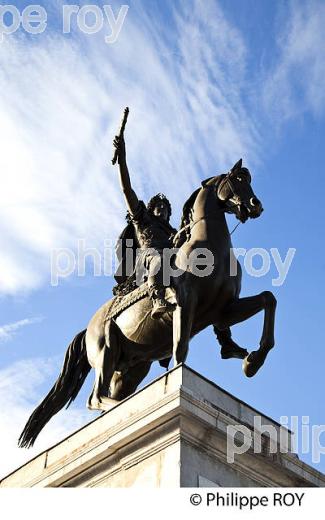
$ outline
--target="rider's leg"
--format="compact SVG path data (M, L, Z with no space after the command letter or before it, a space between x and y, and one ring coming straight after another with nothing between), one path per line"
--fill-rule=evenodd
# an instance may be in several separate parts
M146 260L148 269L148 280L149 294L153 302L153 309L151 314L152 318L157 319L162 315L167 312L173 312L177 305L166 300L165 293L166 286L165 288L163 281L163 274L162 257L157 251L156 254L150 255L149 254Z

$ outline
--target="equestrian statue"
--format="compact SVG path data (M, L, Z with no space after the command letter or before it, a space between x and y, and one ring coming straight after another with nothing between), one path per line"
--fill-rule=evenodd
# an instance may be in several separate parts
M157 193L146 206L137 196L132 187L126 159L124 132L129 110L126 108L120 131L113 141L115 151L113 164L118 163L121 187L127 207L127 225L121 236L117 252L120 263L116 277L117 285L114 289L114 297L103 305L91 319L86 329L78 333L68 347L60 375L49 393L31 415L18 441L20 447L31 447L48 420L65 406L69 406L76 397L91 369L95 369L95 382L87 403L88 409L105 411L132 394L148 373L153 362L157 361L167 369L172 358L175 366L185 362L191 338L211 325L221 348L221 359L238 358L243 360L243 371L248 378L254 376L261 367L274 344L274 327L276 299L269 290L257 295L240 298L242 270L233 253L231 237L224 213L232 213L242 223L260 216L263 210L262 204L253 192L250 173L240 160L225 174L210 177L202 182L184 204L179 232L170 226L171 205L164 195ZM264 322L259 348L250 353L232 340L231 327L252 317L260 311L264 311Z

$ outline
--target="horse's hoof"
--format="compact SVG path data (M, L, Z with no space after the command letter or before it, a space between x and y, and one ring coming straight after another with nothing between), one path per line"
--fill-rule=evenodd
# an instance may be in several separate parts
M251 353L244 359L242 367L244 372L246 376L250 378L254 376L258 371L264 363L265 360L267 355L267 351L262 353L258 351L255 351Z
M106 397L102 397L99 399L93 399L87 403L87 408L92 411L101 411L103 412L108 411L118 404L120 402L116 400L111 398Z

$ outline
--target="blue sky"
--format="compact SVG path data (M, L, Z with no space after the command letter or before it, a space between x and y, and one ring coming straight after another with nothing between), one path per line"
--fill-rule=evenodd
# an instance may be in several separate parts
M0 170L1 174L0 265L0 455L2 475L97 416L84 408L94 378L91 373L73 406L53 419L41 434L35 448L28 452L16 449L16 440L30 413L52 385L59 372L67 345L77 332L85 328L96 309L111 296L112 278L93 276L90 264L85 278L72 275L52 288L50 281L51 250L64 247L75 251L78 239L85 238L87 246L102 250L105 239L115 240L123 224L125 210L114 167L110 166L111 142L125 105L131 109L126 135L130 172L138 195L145 200L158 191L166 193L173 205L173 223L178 226L182 204L203 178L226 171L241 157L252 172L254 191L266 207L261 219L239 226L233 237L234 247L278 249L283 259L289 247L297 250L285 282L280 288L271 286L276 270L273 263L268 275L257 279L244 273L242 296L272 290L277 297L276 344L261 372L252 380L244 378L239 360L222 361L211 329L203 332L192 341L187 363L200 373L264 413L279 421L280 416L309 416L311 426L325 424L323 401L325 356L322 326L324 318L324 183L323 152L325 95L323 80L325 76L324 47L325 4L320 1L283 2L263 0L147 1L128 2L129 9L117 41L107 45L103 38L111 31L107 25L99 34L85 35L72 23L72 34L62 34L61 3L39 2L48 11L48 25L44 34L29 36L21 29L0 43ZM235 341L251 350L257 348L262 329L262 314L232 329ZM147 381L163 372L159 366L154 366ZM311 454L299 454L303 460L312 463ZM116 14L122 3L110 2ZM21 11L28 2L13 2ZM325 471L325 461L314 466ZM235 217L229 217L229 226L235 226Z

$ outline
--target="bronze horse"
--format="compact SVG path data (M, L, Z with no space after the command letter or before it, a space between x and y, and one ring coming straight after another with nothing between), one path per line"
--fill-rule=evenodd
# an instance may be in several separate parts
M205 180L184 205L179 248L172 268L182 270L182 275L173 277L169 298L174 299L176 294L177 309L155 321L151 317L152 302L148 296L143 297L117 315L116 319L108 319L111 301L106 302L94 315L87 328L76 336L68 348L61 373L52 389L30 417L19 439L19 446L31 447L41 430L54 414L74 400L91 368L95 368L95 383L88 401L89 409L108 410L117 402L132 394L147 374L153 361L167 360L173 357L175 365L185 362L191 337L212 324L222 347L221 353L223 358L237 357L244 358L243 369L246 376L252 377L264 363L268 353L274 347L274 324L276 300L272 293L267 291L255 296L240 298L241 282L241 267L233 255L231 239L224 213L234 213L241 222L261 216L262 205L253 192L251 185L251 176L247 168L243 168L241 159L226 175L221 175ZM259 348L249 354L235 344L231 338L230 326L246 320L264 309L264 324ZM206 276L196 275L190 265L184 265L184 260L197 248L201 250L208 249L213 256L213 265ZM236 275L230 273L230 265L237 265Z

